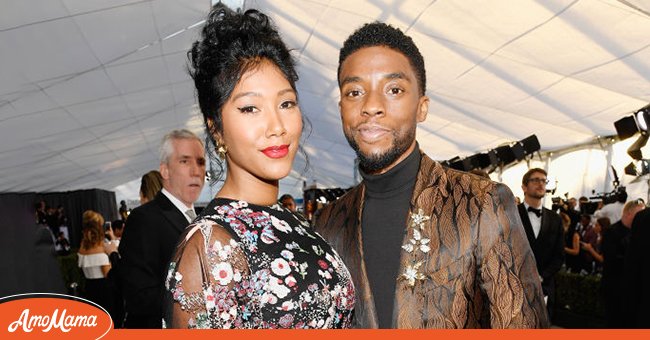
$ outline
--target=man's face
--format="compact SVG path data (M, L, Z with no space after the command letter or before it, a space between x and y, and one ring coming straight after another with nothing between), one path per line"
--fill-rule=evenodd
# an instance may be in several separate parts
M344 134L350 145L356 152L360 160L360 165L363 170L370 173L384 173L403 160L414 149L416 124L426 119L429 99L425 96L420 96L416 74L405 55L385 46L375 46L360 49L347 57L341 66L340 77L340 91L341 99L339 103Z
M287 198L282 201L282 205L289 210L293 212L297 211L296 210L296 204L294 200L290 198Z
M542 199L546 192L546 187L547 177L543 173L539 172L535 172L530 177L525 185L521 185L525 196L537 199Z
M173 151L167 162L160 165L160 171L163 178L163 187L182 202L189 207L198 199L204 184L205 172L206 164L202 145L197 139L172 139Z
M568 204L570 209L575 209L575 208L577 205L577 200L575 198L571 198L570 200L569 198Z

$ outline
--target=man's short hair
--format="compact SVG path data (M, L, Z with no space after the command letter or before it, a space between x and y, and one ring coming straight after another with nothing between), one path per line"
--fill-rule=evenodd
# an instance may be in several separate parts
M186 129L177 129L179 130L174 130L168 133L163 137L160 149L160 164L167 164L174 150L172 144L173 140L186 139L195 139L200 143L202 147L204 146L203 141L194 133Z
M531 168L533 169L529 169L524 175L522 179L522 185L527 185L530 178L534 173L541 173L545 175L543 176L547 176L547 172L543 169L539 168Z
M279 199L280 202L284 202L285 200L290 199L295 201L293 197L289 194L283 194Z
M632 210L638 206L643 206L645 209L645 205L643 201L644 200L639 199L635 199L637 200L633 200L626 203L623 208L623 214L627 214L628 213Z
M339 86L341 81L340 77L341 67L346 58L360 49L368 47L382 46L390 48L404 55L408 60L417 78L420 96L424 96L426 89L426 75L425 71L424 60L419 50L413 41L412 38L406 35L399 29L387 24L379 22L373 22L364 25L347 38L340 51L337 75Z

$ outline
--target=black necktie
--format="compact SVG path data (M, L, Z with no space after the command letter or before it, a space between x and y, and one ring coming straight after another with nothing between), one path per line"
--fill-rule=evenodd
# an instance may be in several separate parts
M542 213L541 209L537 209L529 206L527 209L529 212L534 212L537 217L541 217L541 213Z

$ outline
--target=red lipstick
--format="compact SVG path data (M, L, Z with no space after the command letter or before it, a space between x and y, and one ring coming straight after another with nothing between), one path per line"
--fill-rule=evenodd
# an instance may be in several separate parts
M288 154L289 149L289 145L280 145L278 146L273 146L263 149L262 151L267 157L271 158L276 159L284 157Z

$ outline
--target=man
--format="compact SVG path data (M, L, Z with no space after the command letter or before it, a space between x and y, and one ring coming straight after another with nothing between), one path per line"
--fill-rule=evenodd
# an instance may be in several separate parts
M564 262L564 233L560 216L552 210L542 207L542 200L546 193L547 175L545 170L538 168L534 168L527 171L522 178L522 189L524 193L524 202L517 207L531 248L534 254L537 266L537 271L542 283L542 289L547 301L547 307L551 317L555 299L555 286L554 277Z
M344 134L359 158L363 182L320 211L315 221L315 229L334 246L351 272L356 289L355 326L362 328L417 328L534 327L547 326L548 322L533 258L508 188L484 178L445 168L419 151L415 138L416 124L426 119L429 101L425 94L426 79L423 58L412 40L397 29L382 23L372 23L362 27L348 38L340 52L338 76L341 96L340 107Z
M580 215L580 221L577 226L576 230L579 234L581 239L585 239L586 235L592 232L593 226L592 220L592 216L588 214L584 213Z
M626 280L624 292L627 292L627 301L625 310L629 313L626 319L627 324L625 328L650 328L650 293L650 252L647 250L650 249L650 209L644 209L636 214L632 224L629 248L626 255L625 262L625 276Z
M294 198L289 194L285 194L280 197L279 202L280 202L282 206L286 208L292 212L296 212L296 204Z
M625 257L630 241L630 230L636 214L646 207L640 200L634 200L626 203L623 208L621 220L611 225L608 229L604 230L602 240L602 250L604 259L601 285L604 296L605 317L607 322L608 328L624 328L628 325L625 316L629 307L624 303L626 291L631 288L624 285ZM641 227L648 227L648 225L644 225ZM644 249L645 253L649 250Z
M132 210L127 221L119 249L121 255L120 274L122 280L127 314L125 324L125 328L161 328L162 312L163 284L169 262L181 232L196 216L193 204L199 197L205 180L205 160L203 143L195 134L187 130L174 130L163 138L160 156L160 172L163 178L163 188L152 201Z

